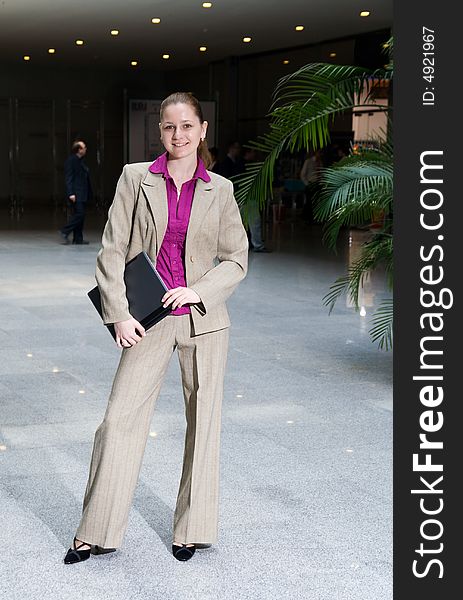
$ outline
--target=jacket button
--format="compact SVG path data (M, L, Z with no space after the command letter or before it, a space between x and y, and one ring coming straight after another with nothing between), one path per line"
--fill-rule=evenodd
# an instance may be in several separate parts
M194 262L194 257L192 256L190 256L190 261L193 262Z

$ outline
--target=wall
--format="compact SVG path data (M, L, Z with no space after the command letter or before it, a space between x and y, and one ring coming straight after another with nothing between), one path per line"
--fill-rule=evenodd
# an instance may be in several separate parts
M20 63L14 67L3 68L0 80L0 204L10 206L14 196L24 206L61 205L64 192L62 164L67 155L69 141L77 135L84 137L89 146L87 161L90 167L99 206L105 209L111 199L123 162L124 88L129 98L162 98L177 90L191 91L201 100L216 100L218 108L218 142L221 157L225 155L227 142L236 139L245 143L268 131L268 114L273 89L280 78L307 63L315 61L354 64L357 39L353 37L310 46L239 57L232 56L204 67L163 72L140 70L37 69L32 63ZM336 118L332 131L349 132L353 126L350 115ZM336 58L329 59L329 51L337 52ZM291 62L283 65L283 58Z

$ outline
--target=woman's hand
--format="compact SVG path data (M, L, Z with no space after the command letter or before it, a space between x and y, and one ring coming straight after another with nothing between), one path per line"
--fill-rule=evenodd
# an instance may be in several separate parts
M187 287L177 287L171 289L166 292L162 298L163 306L166 307L172 303L172 310L174 310L178 307L180 307L187 303L192 304L201 302L201 298L199 296L195 291Z
M114 325L116 336L116 343L119 348L131 347L141 340L146 334L144 327L135 319L133 317L127 320L114 323ZM140 336L137 331L141 334Z

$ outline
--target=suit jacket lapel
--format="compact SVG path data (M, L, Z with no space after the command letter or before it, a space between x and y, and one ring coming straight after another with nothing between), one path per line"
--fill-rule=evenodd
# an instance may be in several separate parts
M168 220L168 214L167 193L165 181L162 174L153 173L149 169L142 182L142 188L150 206L154 221L156 231L157 251L158 253L167 228ZM214 198L214 188L212 181L206 182L199 177L196 183L185 244L186 244L185 252L188 254L190 245L199 229Z

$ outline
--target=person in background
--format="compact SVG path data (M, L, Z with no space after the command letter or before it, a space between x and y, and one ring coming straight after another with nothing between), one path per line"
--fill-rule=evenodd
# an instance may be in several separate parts
M229 179L233 176L238 174L244 172L244 162L241 156L241 145L239 141L229 141L227 148L227 154L223 161L219 162L216 169L217 173Z
M272 252L273 251L266 247L262 239L262 219L261 210L253 203L250 214L249 231L250 240L253 252L266 253ZM247 163L256 161L255 149L246 149L243 158L244 165Z
M65 162L64 169L66 196L67 203L71 213L67 223L59 230L64 244L70 244L69 237L71 231L73 234L73 244L88 244L89 242L83 239L83 229L85 216L86 202L92 198L92 191L88 167L83 159L87 151L87 144L82 140L74 140L72 147L72 152Z
M335 153L335 157L334 161L337 162L341 160L347 156L347 154L343 148L341 146L337 145L336 144Z
M306 202L304 208L302 218L307 223L313 223L313 208L312 204L313 198L317 190L320 175L320 171L323 166L322 158L322 154L320 150L316 150L315 152L308 152L304 161L300 174L300 179L304 182L305 186Z
M209 148L209 152L211 156L212 160L210 167L209 165L209 170L216 172L216 169L218 165L218 148L214 146L214 147Z

